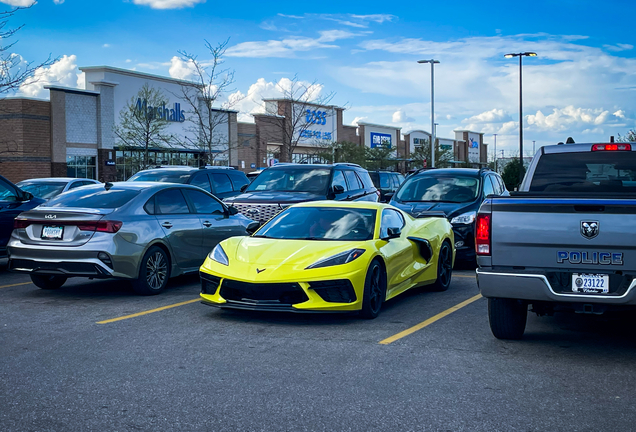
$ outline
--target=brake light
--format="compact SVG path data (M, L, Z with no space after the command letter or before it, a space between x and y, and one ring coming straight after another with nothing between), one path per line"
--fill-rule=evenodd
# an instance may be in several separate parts
M476 255L491 255L491 214L477 214L475 239Z
M632 144L594 144L592 147L592 151L630 151L632 150L631 145Z
M122 227L123 223L119 221L89 221L91 222L79 223L76 224L79 230L86 231L93 231L111 233L115 233L119 231Z
M31 223L31 221L24 219L14 219L14 229L16 229L27 228Z

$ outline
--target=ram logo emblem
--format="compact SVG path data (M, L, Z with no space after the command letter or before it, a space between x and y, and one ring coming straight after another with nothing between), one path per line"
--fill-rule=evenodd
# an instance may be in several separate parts
M580 230L582 236L588 239L592 239L599 235L599 221L581 221L581 225Z

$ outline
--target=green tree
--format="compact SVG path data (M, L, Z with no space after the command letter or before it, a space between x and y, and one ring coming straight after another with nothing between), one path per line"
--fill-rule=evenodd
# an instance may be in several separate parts
M316 154L329 163L345 162L354 163L366 167L366 152L364 147L358 144L351 142L346 141L342 142L337 142L321 147L320 151Z
M366 159L366 164L365 168L369 170L383 170L393 165L397 162L394 156L395 150L390 148L384 147L379 147L371 148L365 147Z
M120 112L120 123L115 128L115 134L117 138L119 148L125 150L143 150L143 159L137 161L140 169L146 169L149 165L149 150L168 147L174 142L174 137L166 133L166 129L169 125L169 121L160 108L169 103L167 97L158 89L151 87L146 82L136 95L132 97Z
M424 144L416 147L414 152L410 154L410 158L412 161L412 167L417 168L423 167L424 160L428 161L426 166L431 167L431 151L430 140ZM435 153L435 166L438 168L446 168L451 167L451 162L454 157L453 149L440 149L438 140L436 140Z
M525 167L522 167L518 158L519 157L514 158L505 166L501 175L504 182L506 186L507 190L512 191L519 187L520 183L520 168L525 175Z
M636 129L630 129L625 136L621 136L619 132L617 139L615 140L618 142L636 142Z

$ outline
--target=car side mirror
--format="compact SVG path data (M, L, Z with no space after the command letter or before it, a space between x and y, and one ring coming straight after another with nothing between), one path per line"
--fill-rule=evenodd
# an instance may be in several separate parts
M387 241L391 239L397 238L401 236L401 228L399 227L389 227L387 230L387 234L384 238L383 236L382 239Z
M250 235L254 234L259 228L260 227L260 223L255 221L250 223L249 223L246 228L247 233Z
M19 189L19 193L18 200L23 202L32 200L34 197L32 193L20 190Z
M239 211L236 207L232 206L228 206L228 214L231 216L235 215L239 213Z
M240 191L241 193L245 192L245 191L249 185L250 184L245 184L240 187Z
M344 187L341 185L333 185L332 188L333 193L337 195L340 194L344 193Z
M390 201L392 199L395 194L395 192L388 192L386 193L385 194L385 199L386 197L387 201Z

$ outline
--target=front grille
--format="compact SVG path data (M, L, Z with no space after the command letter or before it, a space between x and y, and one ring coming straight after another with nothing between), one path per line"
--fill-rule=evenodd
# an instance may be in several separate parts
M81 262L42 262L20 259L12 259L10 262L10 269L23 269L35 272L43 272L84 275L107 275L107 272L94 264Z
M279 213L285 208L278 204L247 204L233 203L232 205L238 209L240 213L248 218L256 221L262 224L266 222Z
M296 283L249 283L226 279L223 279L221 286L220 295L226 300L232 301L253 302L270 304L291 305L304 302L308 300L307 296L300 286Z
M349 280L334 280L332 281L326 281L312 282L309 284L311 289L313 289L325 302L342 303L351 303L357 300L354 288Z
M221 278L204 273L200 272L201 284L201 294L215 294L219 286Z
M607 270L604 272L600 269L592 271L588 271L556 272L548 272L545 274L553 290L558 293L572 294L572 273L587 273L591 274L602 273L608 274ZM619 296L625 294L634 277L633 275L621 274L614 272L609 274L609 293L605 294L611 296Z

